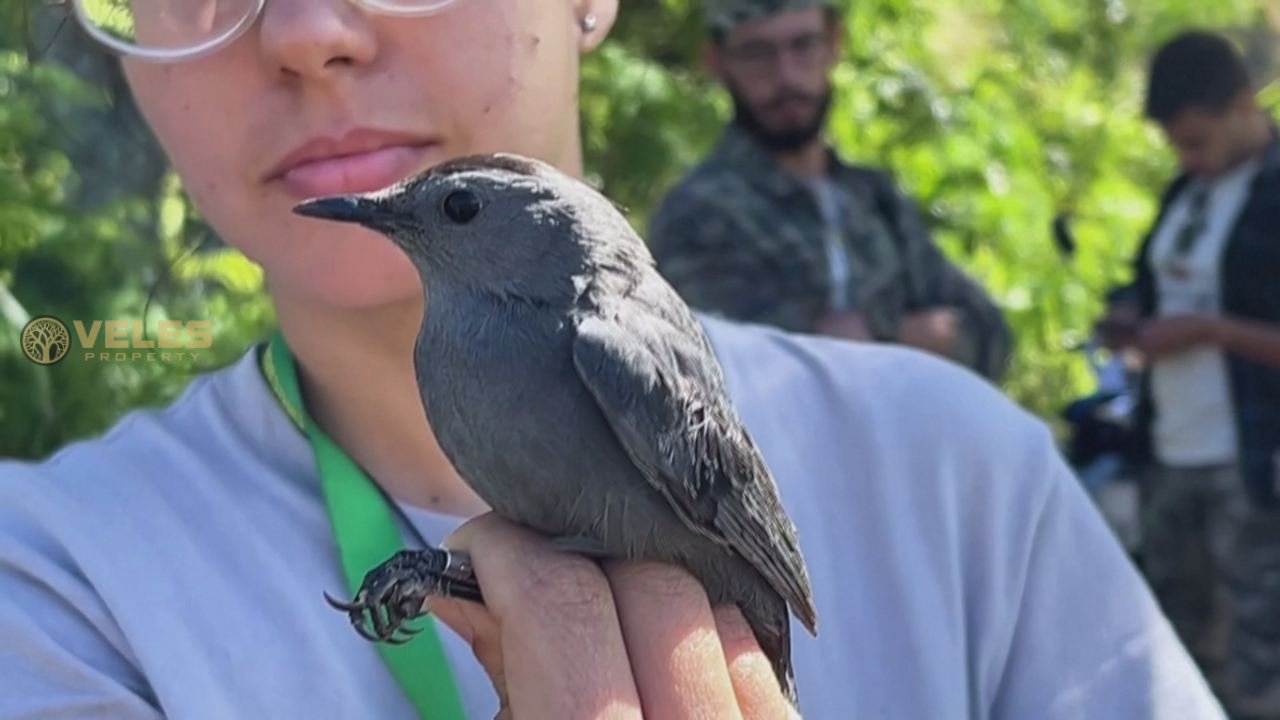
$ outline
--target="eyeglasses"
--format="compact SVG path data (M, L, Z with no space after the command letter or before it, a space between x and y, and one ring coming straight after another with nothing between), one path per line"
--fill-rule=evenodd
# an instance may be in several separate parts
M740 66L743 71L754 74L761 74L772 70L784 54L789 53L803 67L814 67L824 59L826 52L831 48L831 39L828 32L811 32L798 35L779 43L773 43L762 41L748 41L736 47L726 48L725 53L730 61Z
M214 52L231 43L254 23L264 7L266 0L45 0L47 5L73 9L75 17L90 36L112 51L143 60L155 62L179 62ZM348 0L361 7L379 14L404 17L429 15L442 11L455 4L459 0Z

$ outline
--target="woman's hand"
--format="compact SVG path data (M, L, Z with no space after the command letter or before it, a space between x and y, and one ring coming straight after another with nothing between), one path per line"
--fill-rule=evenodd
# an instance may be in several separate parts
M783 695L769 663L737 607L711 608L701 585L683 569L654 563L608 562L604 567L586 558L555 550L545 538L488 513L465 524L446 543L450 549L469 552L487 605L432 597L429 610L468 641L493 682L504 708L500 717L517 719L636 718L786 718L799 716Z

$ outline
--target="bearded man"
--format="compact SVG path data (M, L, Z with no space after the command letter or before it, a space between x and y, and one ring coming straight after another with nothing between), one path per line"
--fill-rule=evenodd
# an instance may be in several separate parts
M830 74L840 55L841 19L831 0L706 0L709 37L703 53L706 66L733 98L735 114L714 152L669 192L651 221L648 234L660 271L692 307L736 320L855 340L893 342L913 346L957 361L992 380L998 380L1008 364L1011 336L1000 312L983 289L939 252L916 206L899 192L888 173L843 162L821 136L831 99Z

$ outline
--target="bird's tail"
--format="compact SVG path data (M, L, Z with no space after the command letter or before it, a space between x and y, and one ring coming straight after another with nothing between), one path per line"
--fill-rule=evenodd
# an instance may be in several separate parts
M790 625L784 621L781 632L775 632L762 634L757 632L757 638L761 648L769 659L784 694L793 706L798 709L798 699L791 656Z
M761 649L769 660L783 692L794 707L798 708L798 700L791 654L791 637L789 617L786 603L779 597L777 607L770 607L767 611L759 612L762 608L756 608L756 613L749 608L744 607L744 616L752 628Z

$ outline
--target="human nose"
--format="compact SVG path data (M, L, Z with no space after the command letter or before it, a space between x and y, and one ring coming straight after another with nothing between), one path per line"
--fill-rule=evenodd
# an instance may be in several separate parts
M814 36L805 36L796 39L784 46L783 50L779 52L779 73L785 80L798 80L808 78L814 69L823 64L827 59L827 47L825 38Z
M269 0L262 11L259 30L259 43L266 58L286 76L309 79L324 80L354 65L368 64L376 58L378 47L376 31L365 12L347 0Z
M772 74L778 82L787 85L794 85L807 79L813 64L798 53L788 48L777 55Z

